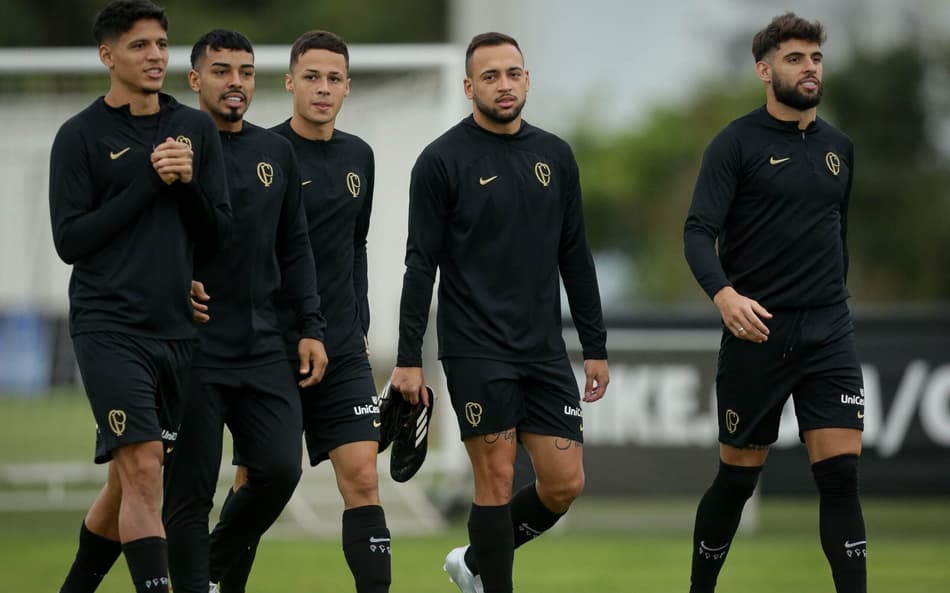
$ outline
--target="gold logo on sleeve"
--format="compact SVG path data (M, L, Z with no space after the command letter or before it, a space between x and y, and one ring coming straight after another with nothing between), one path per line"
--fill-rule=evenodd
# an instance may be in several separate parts
M110 158L111 160L115 160L119 158L125 154L129 151L131 147L127 147L117 152L111 152L110 150Z
M482 418L483 408L479 403L473 402L467 402L464 409L465 417L466 419L472 427L477 427Z
M192 140L186 136L182 135L178 135L175 140L180 143L186 145L189 149L193 149Z
M257 175L259 179L265 187L269 187L273 184L274 171L273 166L265 162L259 162L257 166Z
M347 188L351 195L355 198L359 196L361 188L361 181L359 175L353 172L348 172L346 178L346 184Z
M114 409L109 411L108 416L108 423L110 428L116 436L122 436L126 430L127 416L123 410Z
M496 175L488 178L484 178L480 177L479 180L480 185L484 186L490 183L499 177Z
M779 159L778 159L773 156L771 156L769 162L772 165L777 165L787 161L792 157L786 157Z
M551 168L545 163L539 162L534 165L534 171L537 179L544 187L548 187L551 180Z
M837 176L840 172L841 167L840 158L833 152L828 152L825 157L825 161L827 166L833 175Z

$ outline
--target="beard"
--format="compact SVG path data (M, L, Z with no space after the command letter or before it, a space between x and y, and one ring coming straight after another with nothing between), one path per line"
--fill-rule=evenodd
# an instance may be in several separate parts
M502 110L493 104L489 104L482 102L476 95L474 98L476 108L487 118L499 124L506 124L512 122L520 116L525 104L524 100L517 104L508 112L502 112Z
M818 87L816 92L812 94L806 94L799 90L798 85L794 83L787 85L778 78L773 78L772 85L776 100L787 106L800 111L804 111L815 107L821 102L823 91L823 83L819 82Z

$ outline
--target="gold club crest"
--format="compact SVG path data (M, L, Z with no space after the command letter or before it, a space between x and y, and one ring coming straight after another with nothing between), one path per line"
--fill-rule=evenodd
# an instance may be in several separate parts
M465 405L465 414L466 420L470 423L472 427L477 427L482 418L483 408L479 403L473 402L467 402Z
M359 175L353 172L348 172L346 178L346 184L347 188L351 195L355 198L359 196L361 188L361 181Z
M534 167L534 171L537 179L544 187L548 187L551 180L551 168L545 163L541 162L537 162Z
M122 410L114 409L109 411L108 416L108 423L110 428L116 436L122 436L126 430L127 414Z
M828 152L825 157L825 161L827 166L833 175L837 176L840 172L841 167L840 158L833 152Z
M265 187L270 187L273 182L274 173L273 166L265 162L259 162L257 166L257 175L259 179Z
M184 144L190 149L194 148L193 147L191 139L186 136L182 135L178 135L175 140L180 143Z
M735 411L728 409L725 415L725 422L727 431L731 434L733 434L736 432L740 419L739 415Z

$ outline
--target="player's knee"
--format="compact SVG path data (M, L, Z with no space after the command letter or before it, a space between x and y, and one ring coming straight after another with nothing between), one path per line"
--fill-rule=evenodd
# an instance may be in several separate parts
M249 482L256 482L273 490L283 492L292 492L295 488L302 474L302 469L299 463L292 463L289 461L269 463L259 471L249 472L248 478Z
M846 454L833 457L812 464L812 472L819 492L822 496L843 497L855 496L858 492L858 455Z
M504 504L510 501L514 476L514 467L509 464L494 464L479 468L475 471L476 493L477 497L482 498L486 496L495 504Z
M374 499L378 498L378 473L375 463L371 464L365 464L359 467L350 468L340 481L340 489L345 499Z
M714 482L715 485L730 493L734 497L744 501L751 497L756 487L758 478L762 468L761 466L753 467L736 466L720 462L719 470Z
M558 513L566 513L571 505L584 490L584 472L579 472L574 475L556 480L537 480L538 497L548 510Z

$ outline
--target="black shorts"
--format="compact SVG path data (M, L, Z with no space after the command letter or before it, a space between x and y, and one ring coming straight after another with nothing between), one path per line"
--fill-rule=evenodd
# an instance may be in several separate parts
M583 421L578 385L567 355L559 359L541 362L507 362L487 359L447 357L442 360L452 404L455 411L462 440L477 435L491 434L513 428L520 432L562 437L583 443Z
M165 441L167 447L172 446L177 437L186 398L188 379L195 344L194 340L171 340L150 338L114 332L90 332L73 336L73 346L82 380L96 423L95 463L105 463L111 460L114 449L131 444L152 441Z
M331 358L321 382L314 386L299 390L302 403L305 434L311 465L315 466L329 457L329 452L342 445L364 441L380 441L380 420L377 390L367 355L364 351ZM299 375L298 368L294 362L294 378Z
M841 303L819 308L776 312L771 320L765 320L770 332L768 340L762 344L740 340L724 329L720 350L716 383L720 442L740 448L750 445L769 445L777 440L781 411L788 397L792 395L800 432L822 428L852 428L863 430L864 406L863 379L854 341L852 320L846 303Z

